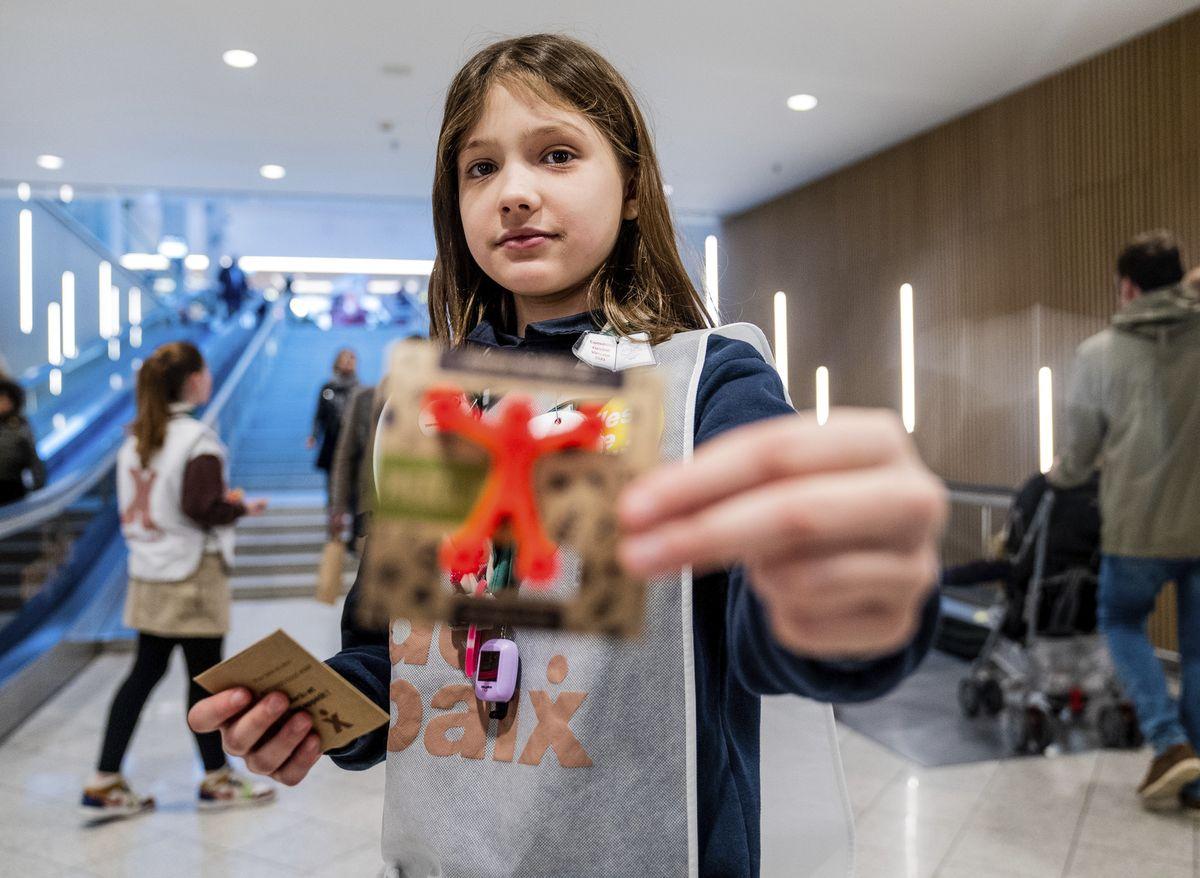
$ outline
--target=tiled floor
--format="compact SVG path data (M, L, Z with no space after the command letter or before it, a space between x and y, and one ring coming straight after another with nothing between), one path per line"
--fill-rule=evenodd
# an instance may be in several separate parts
M301 786L281 790L278 803L252 812L197 814L192 803L199 769L182 715L184 670L178 663L148 705L125 768L132 780L158 798L158 811L134 820L85 829L74 811L80 785L92 767L108 702L128 663L128 655L104 655L0 747L0 876L248 876L370 876L376 874L383 776L379 769L359 774L341 772L325 760ZM914 766L846 727L841 729L848 784L858 823L858 875L862 878L1069 878L1200 878L1200 830L1183 815L1150 815L1138 809L1133 789L1145 767L1147 754L1108 752L925 769ZM227 653L242 647L281 626L320 656L336 649L338 610L299 600L237 603Z

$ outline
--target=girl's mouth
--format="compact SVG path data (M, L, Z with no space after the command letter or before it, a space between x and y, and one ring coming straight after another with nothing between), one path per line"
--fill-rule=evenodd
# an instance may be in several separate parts
M501 245L502 248L512 250L525 250L532 249L550 241L556 236L544 234L533 234L535 235L520 236L507 239Z

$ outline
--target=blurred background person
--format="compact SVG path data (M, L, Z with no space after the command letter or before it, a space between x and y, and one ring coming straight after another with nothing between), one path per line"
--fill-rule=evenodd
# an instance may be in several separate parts
M1067 403L1066 441L1048 479L1053 486L1070 487L1085 483L1095 466L1100 466L1101 546L1099 617L1119 677L1135 707L1144 738L1155 748L1153 762L1137 790L1146 808L1158 809L1180 805L1200 813L1200 682L1200 474L1197 470L1197 440L1200 429L1200 301L1183 286L1184 267L1174 236L1164 230L1139 235L1120 252L1115 270L1120 306L1110 327L1084 341L1079 347ZM1170 580L1177 584L1182 687L1178 705L1170 695L1164 671L1145 630L1160 590Z
M316 468L325 471L327 479L327 499L330 488L330 477L343 415L352 392L358 385L356 352L349 348L342 348L336 354L333 365L333 375L320 389L310 434L306 441L309 450L320 445L315 464Z
M226 309L226 316L231 316L239 310L247 297L249 291L246 276L238 264L237 256L227 257L221 261L221 267L218 277L219 290L218 294Z
M45 482L45 468L39 456L30 424L24 416L25 392L17 382L0 374L0 505L15 502L25 497L29 490L42 487Z
M207 695L192 679L220 662L230 616L229 570L233 563L233 524L244 515L260 515L266 508L266 500L242 501L241 492L226 489L226 449L215 433L192 413L210 399L213 379L199 350L189 342L172 342L159 347L143 364L137 379L137 411L131 430L118 455L117 490L122 532L129 550L129 577L124 622L139 633L133 666L112 700L96 771L83 792L81 810L91 820L130 816L154 808L154 798L135 793L121 773L122 763L145 703L165 672L175 646L182 648L189 680L188 708ZM205 773L198 791L199 808L214 809L266 803L275 797L274 788L234 773L227 763L218 734L195 734Z

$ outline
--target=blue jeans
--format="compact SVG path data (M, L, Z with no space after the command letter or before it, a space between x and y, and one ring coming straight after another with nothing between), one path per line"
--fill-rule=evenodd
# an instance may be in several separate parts
M1173 745L1189 742L1200 751L1200 558L1166 559L1105 555L1102 560L1099 581L1099 622L1108 644L1115 668L1127 695L1133 702L1143 735L1158 755ZM1145 625L1162 587L1170 580L1177 583L1178 611L1177 623L1180 651L1182 692L1178 705L1169 695L1163 669L1145 632ZM1188 792L1200 794L1200 781L1190 786Z

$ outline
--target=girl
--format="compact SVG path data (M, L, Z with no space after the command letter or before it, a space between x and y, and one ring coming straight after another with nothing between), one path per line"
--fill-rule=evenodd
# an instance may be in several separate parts
M649 132L626 82L597 52L566 37L539 35L499 42L471 58L449 87L432 194L438 257L429 295L433 335L442 342L568 354L582 332L648 333L667 388L663 456L677 459L626 490L619 511L626 531L621 560L634 575L652 577L644 638L630 641L521 629L522 684L508 719L493 725L479 715L447 635L398 621L389 632L362 631L352 624L355 592L348 598L343 650L328 663L394 715L393 724L330 755L344 768L361 769L388 759L383 851L392 875L669 875L846 874L849 832L829 709L789 694L830 702L876 698L912 671L929 646L935 621L935 544L945 500L892 414L841 410L823 427L793 412L757 329L740 325L709 333L704 309L681 264ZM232 688L200 703L190 714L194 729L220 730L227 751L247 755L248 768L288 784L299 783L320 755L308 716L298 714L276 733L287 699L275 692L253 704L247 691Z
M166 670L173 647L181 645L190 679L221 662L223 636L228 629L230 597L227 573L233 559L233 523L243 515L259 515L266 509L266 500L242 501L240 491L225 490L226 451L214 432L191 413L209 400L213 379L199 351L189 341L164 344L145 360L137 380L137 413L130 432L117 457L117 487L122 531L129 547L129 577L124 624L139 631L134 665L112 701L97 771L82 795L82 811L89 819L128 816L154 807L154 799L132 791L119 771L144 704ZM272 801L275 790L230 772L217 734L195 735L206 773L198 792L200 808L210 809ZM204 696L202 688L189 682L189 708Z

